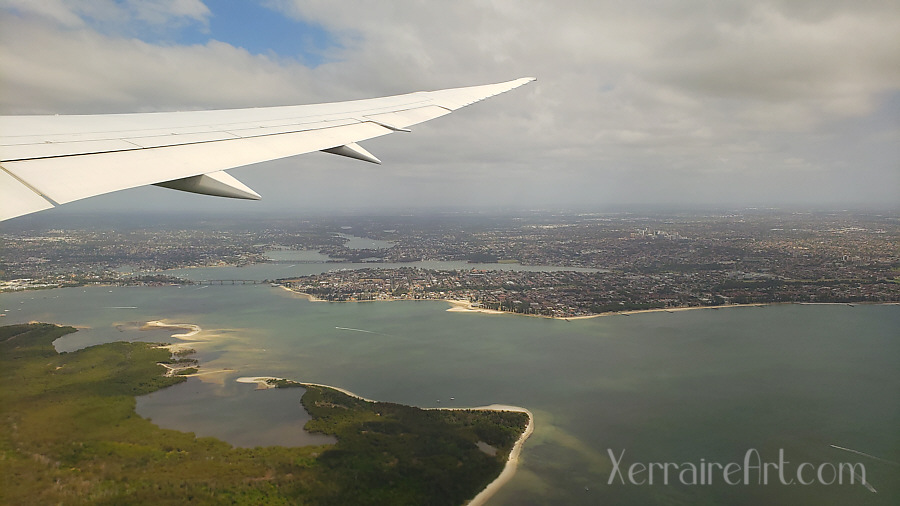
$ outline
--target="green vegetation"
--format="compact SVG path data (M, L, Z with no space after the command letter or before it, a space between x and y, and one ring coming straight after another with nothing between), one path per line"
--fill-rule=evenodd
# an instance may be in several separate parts
M528 421L525 414L469 411L431 411L384 403L368 403L326 388L309 387L302 401L313 416L307 428L339 437L336 445L298 448L264 447L244 450L212 438L196 438L194 434L160 429L134 412L136 397L186 380L182 377L166 377L159 362L172 358L168 351L146 343L111 343L58 355L51 342L76 329L45 324L0 326L0 480L0 504L355 504L459 504L474 495L500 472L511 445ZM475 447L480 440L500 450L492 457Z
M361 504L369 502L384 504L460 504L489 483L499 474L513 445L528 423L528 416L523 413L467 410L426 410L390 403L372 403L352 397L332 389L306 385L307 391L301 402L313 418L306 426L308 430L336 436L339 442L334 448L323 453L318 461L334 472L341 499L328 498L342 504ZM490 456L475 446L480 440L500 450L494 456Z
M265 381L267 384L275 387L276 388L290 388L301 387L304 385L301 383L286 379L276 379L272 378Z

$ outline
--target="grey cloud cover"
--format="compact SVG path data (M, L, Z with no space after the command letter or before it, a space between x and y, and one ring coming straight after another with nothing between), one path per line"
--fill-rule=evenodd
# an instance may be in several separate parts
M900 184L900 5L895 2L788 1L398 2L269 1L268 7L328 30L336 44L323 50L324 63L310 69L293 59L250 53L219 39L189 46L166 40L166 31L205 30L214 13L199 1L103 2L109 9L97 9L98 2L57 1L38 4L5 0L0 23L0 109L4 113L85 113L258 106L339 100L500 81L533 74L539 82L416 128L413 134L393 135L365 144L386 164L377 168L327 155L312 155L231 171L264 196L262 203L217 202L145 188L85 201L81 208L113 207L145 198L153 206L232 210L388 206L574 206L607 208L618 204L836 206L865 205L899 207Z

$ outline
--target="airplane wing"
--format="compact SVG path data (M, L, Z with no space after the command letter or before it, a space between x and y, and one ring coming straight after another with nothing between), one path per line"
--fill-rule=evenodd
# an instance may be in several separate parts
M377 163L381 162L356 142L400 131L409 131L407 127L442 116L467 105L530 83L534 78L522 78L509 82L336 103L245 109L129 114L83 115L0 116L0 221L92 196L149 184L198 193L238 198L259 199L259 195L228 174L225 169L316 151L323 151Z

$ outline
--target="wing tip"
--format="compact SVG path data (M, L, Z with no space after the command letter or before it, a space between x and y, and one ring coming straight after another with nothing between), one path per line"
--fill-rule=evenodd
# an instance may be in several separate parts
M498 83L433 91L424 93L431 96L436 104L451 111L453 111L466 106L512 90L538 80L534 77L523 77L516 79Z

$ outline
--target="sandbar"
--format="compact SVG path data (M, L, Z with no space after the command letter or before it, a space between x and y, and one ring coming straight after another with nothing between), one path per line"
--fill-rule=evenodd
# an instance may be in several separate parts
M285 380L285 378L273 377L267 376L265 377L240 377L235 380L236 382L241 383L253 384L254 382L257 386L256 390L263 390L271 388L276 388L276 386L267 382L270 380L277 381L281 380Z
M159 321L150 321L146 323L145 327L169 328L172 329L180 329L189 330L186 333L172 334L171 337L178 338L190 338L203 330L198 325L186 323L176 323L170 324Z

